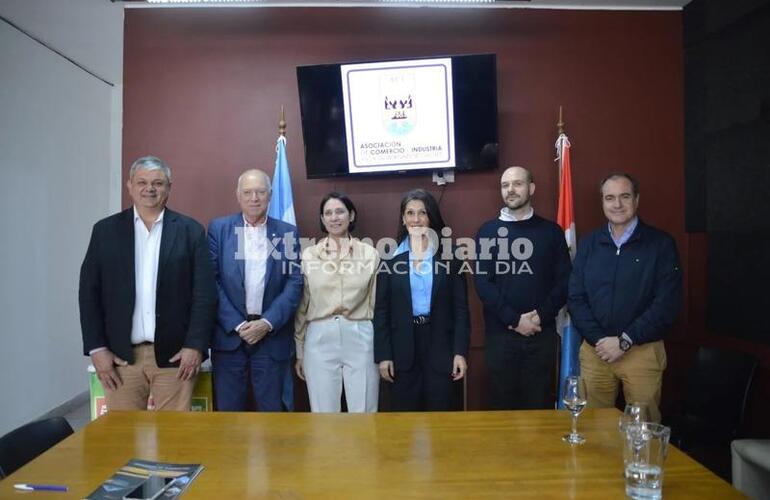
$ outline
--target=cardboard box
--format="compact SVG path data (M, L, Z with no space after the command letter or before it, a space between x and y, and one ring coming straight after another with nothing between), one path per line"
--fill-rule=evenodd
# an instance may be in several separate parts
M191 411L213 411L213 394L211 370L210 362L207 360L201 367L192 397ZM95 369L91 364L88 368L90 392L90 398L91 420L94 420L107 412L106 401L104 394L104 390L96 374ZM154 404L151 394L148 403L148 410L154 409Z

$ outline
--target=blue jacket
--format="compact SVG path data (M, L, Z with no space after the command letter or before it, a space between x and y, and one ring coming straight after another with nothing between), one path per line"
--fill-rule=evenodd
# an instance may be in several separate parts
M262 312L262 316L272 324L273 329L259 344L276 362L291 358L293 351L293 333L294 315L299 303L303 286L303 280L299 263L299 244L296 227L287 223L268 217L267 222L268 251ZM242 228L244 224L242 213L216 218L210 224L208 230L208 241L215 274L219 301L217 319L211 346L215 350L234 350L240 345L241 340L234 329L246 319L245 289L244 284L245 261L236 257L238 250L237 228ZM287 252L287 242L290 246Z
M682 305L682 286L680 265L675 243L671 235L645 224L641 220L629 240L618 250L613 241L606 226L586 236L580 241L569 284L568 306L573 324L586 341L593 345L603 337L619 335L625 331L635 344L642 344L662 339L667 328L674 324Z

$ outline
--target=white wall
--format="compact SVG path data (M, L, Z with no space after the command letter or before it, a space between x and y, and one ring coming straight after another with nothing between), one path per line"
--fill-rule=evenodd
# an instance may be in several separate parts
M123 7L108 0L0 0L0 15L7 18L27 32L84 66L103 79L117 84L122 82L123 62Z
M111 83L105 83L0 19L0 235L0 382L0 435L51 410L87 389L87 358L82 355L77 296L79 270L93 223L120 207L120 144L121 130L123 9L103 0L4 0L0 2L0 15Z

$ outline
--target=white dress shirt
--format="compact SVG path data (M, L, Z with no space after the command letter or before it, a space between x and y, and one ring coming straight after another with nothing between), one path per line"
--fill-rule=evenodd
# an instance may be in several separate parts
M244 283L246 294L246 304L247 314L262 314L262 310L266 273L266 263L268 255L268 246L266 226L267 217L262 224L252 225L244 218L244 236L245 272Z
M161 239L165 208L159 215L149 231L134 206L134 231L135 245L134 254L135 276L135 303L132 320L131 343L155 342L157 280Z

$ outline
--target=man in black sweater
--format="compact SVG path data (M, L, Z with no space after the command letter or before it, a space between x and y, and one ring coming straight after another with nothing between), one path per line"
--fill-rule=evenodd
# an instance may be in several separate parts
M531 203L535 188L531 172L523 167L514 166L506 169L501 178L501 195L506 206L501 209L500 216L483 224L476 237L477 255L476 289L483 304L486 334L486 356L490 377L490 405L492 409L520 409L553 408L552 390L556 359L557 336L555 322L556 315L566 301L571 264L564 233L556 223L535 215Z

